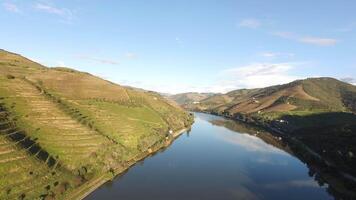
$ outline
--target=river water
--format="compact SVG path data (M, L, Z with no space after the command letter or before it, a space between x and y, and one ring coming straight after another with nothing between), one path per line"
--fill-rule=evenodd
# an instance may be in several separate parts
M233 199L249 199L253 200L262 199L279 199L298 200L303 199L314 200L334 199L327 191L327 185L321 186L310 175L308 167L290 153L287 145L282 144L281 139L255 128L251 127L219 117L206 114L195 113L195 121L190 132L185 133L175 140L173 144L166 149L142 161L131 168L125 174L102 186L85 199L90 200L115 200L119 199L126 200L171 200L180 199L185 200L208 199L226 200Z

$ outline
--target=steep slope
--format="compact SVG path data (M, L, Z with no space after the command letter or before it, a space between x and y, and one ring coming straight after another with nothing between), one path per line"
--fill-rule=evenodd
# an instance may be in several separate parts
M79 198L93 187L125 169L139 159L156 149L164 146L172 140L169 130L178 131L192 124L192 117L180 108L172 104L156 93L136 90L118 85L85 73L66 68L48 68L16 54L0 50L0 178L0 199L31 199L45 197L58 199Z

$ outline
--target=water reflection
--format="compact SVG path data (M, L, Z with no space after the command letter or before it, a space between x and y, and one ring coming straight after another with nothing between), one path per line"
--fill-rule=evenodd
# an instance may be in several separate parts
M293 180L285 182L275 183L270 183L265 185L266 188L279 190L284 189L287 187L308 187L317 188L322 186L326 186L328 192L336 199L356 199L355 183L348 183L340 174L335 172L335 169L331 169L319 162L311 158L312 157L304 152L301 153L301 148L295 144L291 144L290 140L275 136L267 132L260 128L251 126L243 123L221 118L216 118L208 120L210 123L216 126L221 126L233 131L251 136L257 137L269 144L290 154L295 156L306 164L309 169L308 175L315 179L301 180ZM258 149L262 151L263 148L250 140L248 141L240 140L238 143L236 138L230 141L237 143L244 145L254 150ZM274 165L278 163L267 158L260 158L255 161L262 163ZM278 164L288 165L287 162L283 162ZM265 148L265 150L269 151L270 148ZM244 144L249 143L251 144Z
M262 199L287 199L291 200L308 199L333 199L326 191L326 187L322 187L308 175L308 168L291 154L292 150L281 139L259 129L240 124L215 116L203 114L196 114L196 121L190 132L178 138L170 147L134 166L127 173L95 191L86 199L123 199L127 200L146 199L150 200L201 199L222 199L226 200L239 199L257 200Z
M265 187L271 189L283 189L287 187L308 187L317 188L319 187L318 183L313 180L309 179L307 180L293 180L285 182L281 182L277 183L266 184Z
M269 145L264 142L259 138L258 137L245 134L237 134L235 135L225 135L221 136L221 139L229 143L241 146L241 147L246 149L248 151L264 153L268 154L272 153L277 154L286 154L285 152L273 147Z

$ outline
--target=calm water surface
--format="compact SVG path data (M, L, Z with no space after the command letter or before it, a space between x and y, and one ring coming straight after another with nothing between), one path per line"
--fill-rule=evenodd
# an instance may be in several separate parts
M257 131L243 128L239 131L229 128L225 123L231 125L232 121L211 115L195 113L196 120L190 133L186 133L181 136L166 150L146 159L133 167L125 174L104 185L90 195L86 200L111 200L115 199L132 200L159 200L182 199L186 200L205 199L250 199L254 200L261 199L281 199L296 200L305 199L316 200L333 199L327 192L325 187L320 187L314 179L308 176L308 167L285 151L269 144L254 135Z

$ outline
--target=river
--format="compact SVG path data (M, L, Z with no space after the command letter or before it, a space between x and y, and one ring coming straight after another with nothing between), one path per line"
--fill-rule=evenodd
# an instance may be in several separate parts
M112 200L116 199L131 200L169 200L182 199L186 200L207 199L227 200L232 199L252 200L263 199L269 200L279 199L298 200L303 199L314 200L335 199L327 192L327 184L319 184L309 172L308 167L292 154L287 145L283 144L279 138L255 128L251 127L219 117L207 114L195 113L195 122L190 131L185 133L175 140L173 144L166 149L153 155L138 163L122 175L100 187L85 199L90 200Z

